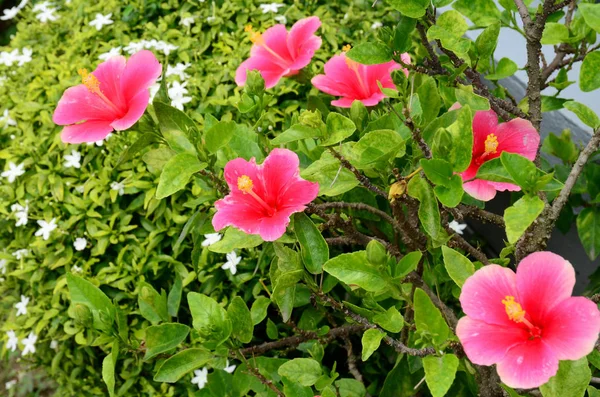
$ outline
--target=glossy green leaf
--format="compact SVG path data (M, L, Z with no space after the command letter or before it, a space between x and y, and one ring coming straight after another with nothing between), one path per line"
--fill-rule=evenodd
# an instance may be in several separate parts
M368 329L363 333L362 340L362 361L367 361L374 352L379 348L381 341L385 336L382 332L377 329Z
M581 66L580 75L579 85L582 91L586 92L590 92L600 88L600 51L596 51L586 55Z
M366 42L358 45L349 50L346 54L347 57L361 64L367 65L378 64L389 62L392 58L392 51L388 46L380 42Z
M440 225L441 221L439 209L433 190L433 189L424 179L417 175L412 178L408 184L407 191L410 196L417 199L420 203L418 213L419 218L423 227L429 236L435 239L441 238L444 235Z
M412 18L419 18L423 16L429 4L429 0L386 0L391 6L405 16Z
M405 141L396 131L390 130L377 130L366 133L354 146L353 151L358 159L360 165L365 166L373 165L378 162L385 161L395 157L402 157L405 153Z
M504 218L506 225L506 232L508 241L512 244L516 243L526 230L541 213L544 208L544 204L542 200L536 196L524 196L516 202L510 207L505 210L504 214Z
M366 255L366 251L358 251L352 253L342 254L327 261L323 266L323 270L348 285L361 287L367 291L374 292L380 291L386 287L386 280L380 269L370 264L367 259Z
M263 243L262 238L258 235L251 235L233 227L229 227L225 232L221 240L208 246L208 250L213 252L226 254L231 252L236 249L253 248Z
M227 145L232 138L240 127L238 124L232 121L219 121L210 128L204 133L204 140L206 149L211 153L216 153L220 149Z
M335 144L340 142L349 137L353 134L356 129L354 122L350 119L338 113L330 112L326 120L327 134L327 138L320 144L323 146L327 146Z
M163 362L154 377L154 381L172 383L176 382L189 372L205 365L212 358L212 354L208 351L198 348L192 348L181 351Z
M559 368L557 374L546 383L539 387L543 397L583 397L591 379L591 373L586 356L580 359L574 361L564 360L559 362Z
M205 343L206 347L211 348L215 348L227 340L232 332L232 325L231 321L228 317L226 311L214 299L199 293L189 292L187 296L189 305L193 320L193 327L202 333L205 340L211 343Z
M322 373L321 365L316 360L305 358L296 358L286 362L279 367L278 372L279 376L284 376L297 382L304 386L310 386L314 385Z
M114 393L115 385L115 364L112 353L110 353L103 359L102 366L102 378L106 385L109 393L109 396L112 397L116 394Z
M395 52L402 53L407 52L411 48L412 44L411 39L411 34L414 30L416 26L416 19L415 19L402 15L399 22L394 31L393 48Z
M302 212L299 212L293 215L294 223L294 229L296 237L300 243L302 259L308 271L313 274L320 274L324 263L329 259L329 248L321 233L307 215Z
M423 254L419 251L415 251L406 254L392 269L392 276L395 278L400 278L404 277L417 268L418 264L422 258Z
M455 378L459 362L458 358L453 354L445 354L440 357L432 356L424 357L422 360L425 373L425 379L428 387L433 397L442 397L446 395L452 384Z
M492 80L498 80L506 78L512 76L518 70L518 66L515 62L508 58L503 58L497 63L495 73L490 74L486 76L487 79Z
M232 331L232 335L242 343L250 343L252 339L254 327L252 319L251 313L243 299L236 295L232 300L227 309L227 314L233 325Z
M175 277L175 280L171 289L169 292L167 299L168 312L171 317L177 317L180 305L183 287L182 282L181 276L177 273Z
M168 321L170 320L168 312L166 295L163 290L161 295L153 288L153 286L143 281L139 286L138 303L142 316L155 325L162 321Z
M395 333L400 332L404 325L404 320L400 312L393 306L386 311L373 316L373 321L384 329L390 332Z
M545 26L541 40L541 44L550 45L555 45L563 43L567 43L569 40L569 29L562 23L551 22L547 22Z
M476 39L475 43L480 59L487 60L491 58L497 46L500 29L500 23L493 23L483 30L481 34Z
M354 174L347 169L342 167L339 161L328 152L324 152L319 160L315 161L311 165L301 172L301 177L310 181L319 183L319 195L332 196L336 196L344 193L356 187L359 183Z
M442 251L444 263L449 276L454 280L457 285L461 288L467 279L474 274L475 270L473 263L466 257L460 253L446 246L442 246Z
M66 277L70 295L71 302L74 304L81 304L85 306L91 311L93 318L93 324L95 328L102 330L108 330L111 328L115 318L115 310L113 305L109 298L97 287L88 281L68 273Z
M500 13L493 0L459 0L453 3L452 7L470 19L475 25L484 27L496 23L500 20Z
M271 300L263 296L260 296L253 301L251 308L251 317L253 325L257 325L265 319L267 315L267 311L270 304Z
M203 169L208 165L200 162L195 154L184 152L176 155L167 162L161 174L158 186L156 192L156 198L161 199L169 196L184 188L190 180L191 176Z
M588 26L597 32L600 32L600 4L580 3L578 5L578 9L585 21Z
M319 137L321 134L319 130L310 127L305 125L299 124L294 124L288 129L283 132L270 141L272 145L280 145L308 138L312 138Z
M576 221L579 238L588 256L591 260L595 260L598 256L600 252L600 209L592 207L583 209L579 214Z
M414 295L414 319L417 331L429 336L435 345L438 346L442 345L447 339L450 333L449 328L440 311L432 302L428 295L421 288L416 288Z
M600 127L600 119L593 110L586 106L578 102L574 101L567 101L562 105L567 109L574 113L583 123L595 130Z
M183 324L175 323L168 323L149 327L145 329L146 335L145 340L146 352L144 356L144 360L147 360L159 354L167 352L179 346L186 338L189 333L189 327Z

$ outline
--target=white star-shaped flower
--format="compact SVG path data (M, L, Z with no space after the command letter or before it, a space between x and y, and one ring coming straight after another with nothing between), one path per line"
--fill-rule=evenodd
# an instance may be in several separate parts
M15 120L10 117L8 109L6 109L3 111L3 115L4 116L0 117L0 122L3 122L5 126L16 126L17 124Z
M179 110L183 111L184 109L184 104L191 102L192 98L190 97L184 96L180 96L173 99L171 101L171 105Z
M229 360L226 360L226 366L223 370L231 374L232 373L235 371L236 367L236 365L231 365L229 364Z
M381 22L377 21L375 22L371 25L371 29L375 30L380 28L384 25Z
M54 340L52 340L50 344L50 348L54 350L56 350L58 347L58 341Z
M231 274L234 275L237 273L237 266L240 262L242 258L242 257L238 256L234 250L226 255L227 261L221 268L225 270L230 270Z
M11 211L14 213L17 220L15 226L18 227L26 225L28 222L28 207L27 203L23 208L23 206L17 203L11 206Z
M455 232L460 235L464 234L463 233L463 232L467 226L467 224L461 224L456 221L457 220L452 220L449 224L448 226Z
M29 250L25 249L21 249L12 253L12 254L17 260L21 260L24 257L29 254Z
M281 24L284 24L284 26L287 22L287 18L283 15L279 15L274 17L274 20Z
M216 17L214 16L210 16L206 18L206 21L209 23L211 23L215 21L216 19Z
M119 196L122 196L124 193L124 187L125 187L123 182L112 182L110 186L112 191L113 190L118 191Z
M8 390L12 389L17 383L17 379L13 379L5 383L5 389Z
M30 332L30 333L27 338L26 338L20 341L24 346L23 350L22 351L22 356L26 356L30 353L35 353L36 351L35 345L37 341L37 336L34 332Z
M71 271L74 273L80 273L82 272L82 268L76 265L74 265L73 267L72 265Z
M85 249L87 244L87 240L84 238L78 237L74 242L74 247L77 251L81 251Z
M277 13L279 8L283 7L286 5L279 3L271 3L269 4L260 4L259 6L263 13L264 14L271 12Z
M7 178L9 183L13 183L16 179L19 176L23 175L25 172L24 168L24 164L22 163L17 166L13 162L9 162L9 169L1 173L0 176L5 177Z
M29 48L24 48L21 50L21 54L18 58L18 66L23 66L23 65L32 61L32 58L33 50Z
M30 301L30 298L23 295L21 295L21 301L15 304L14 306L17 310L16 316L25 315L27 314L27 306Z
M36 13L36 17L40 22L45 23L49 21L56 21L59 17L53 13L57 10L53 8L49 8L45 10L37 14Z
M2 274L6 274L6 265L7 261L5 259L1 259L0 262L0 271Z
M168 56L171 52L179 48L178 47L178 46L164 42L159 42L155 49L162 50L164 54Z
M193 23L194 25L195 21L194 17L190 17L192 16L189 17L181 18L180 23L180 25L187 27L190 27Z
M0 20L2 20L4 21L12 19L19 13L20 9L17 7L13 7L11 8L2 10L4 15L0 16Z
M207 378L208 372L207 368L201 368L203 369L193 371L195 376L191 379L191 383L193 384L197 384L199 389L203 389L205 386L207 382Z
M44 2L40 2L34 5L32 9L33 12L42 12L47 10L50 6L50 2L48 1L42 1Z
M175 81L171 83L170 82L168 90L168 94L170 98L175 99L179 97L181 97L188 93L188 92L187 88L186 90L187 82L182 83Z
M144 48L144 44L140 42L130 42L128 45L123 48L123 50L129 54L132 54L141 50Z
M179 76L180 80L186 80L190 76L184 72L184 71L192 65L189 63L179 63L174 66L168 65L167 67L166 76L168 77L172 75L176 75Z
M50 236L50 233L57 228L56 219L57 218L53 218L50 222L47 222L43 220L38 220L37 222L40 227L41 228L36 231L35 236L42 236L43 240L48 240Z
M65 155L64 158L65 162L63 167L68 168L74 167L75 168L80 168L81 166L81 153L73 149L70 155Z
M113 57L122 55L121 54L121 49L123 48L119 46L111 49L107 52L102 54L98 57L99 59L104 61Z
M3 64L7 66L11 66L15 63L18 62L20 56L19 51L18 49L14 49L14 50L10 52L5 52L7 51L0 52L0 64ZM6 112L5 110L5 114L6 116Z
M18 347L18 342L19 340L16 334L13 330L8 330L6 333L8 339L5 346L7 350L16 351Z
M220 233L212 233L210 234L206 234L204 235L205 239L201 244L201 246L206 247L211 245L221 240L222 236Z
M112 14L112 13L106 14L108 15L103 15L99 13L97 13L94 20L92 20L89 24L89 25L94 27L99 31L101 30L103 26L106 26L111 24L115 21L111 20Z

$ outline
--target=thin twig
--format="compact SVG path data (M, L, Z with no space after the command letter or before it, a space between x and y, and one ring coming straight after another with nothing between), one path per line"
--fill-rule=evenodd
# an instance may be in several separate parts
M270 380L260 373L256 367L250 364L250 363L246 358L240 351L239 356L246 365L248 370L250 374L257 378L262 384L266 386L274 392L275 392L278 397L286 397L284 393L276 387L274 383Z
M461 204L458 204L457 208L460 214L469 217L473 218L486 223L492 223L497 225L501 227L505 227L505 223L503 217L499 215L490 212L479 208L478 207Z
M338 159L343 167L351 171L356 177L363 186L375 193L386 198L388 197L385 192L378 187L372 184L370 180L359 171L338 152L334 149L330 147L329 149L334 156Z

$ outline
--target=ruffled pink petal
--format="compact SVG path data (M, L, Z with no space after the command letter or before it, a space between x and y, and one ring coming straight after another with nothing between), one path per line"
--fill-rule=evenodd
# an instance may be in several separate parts
M266 158L262 165L259 166L260 172L260 176L264 182L266 188L265 197L261 196L269 203L274 203L285 193L288 183L298 178L299 166L299 159L297 154L290 150L286 149L277 148L272 150Z
M502 360L509 349L528 340L529 334L524 328L516 326L510 326L490 324L480 321L472 319L466 316L460 319L457 325L456 333L470 361L479 365L491 365Z
M145 109L147 108L150 96L149 90L146 89L140 92L128 102L128 111L125 116L119 119L114 121L111 125L115 130L120 131L125 130L129 128L133 125L141 118L144 113Z
M359 100L366 106L374 106L378 104L382 100L386 97L384 94L379 91L372 94L369 98Z
M274 63L279 64L281 68L288 69L293 62L293 59L287 47L287 37L288 33L284 25L278 24L266 30L262 35L266 45L271 51L260 45L253 45L251 48L251 57L258 56L269 59ZM277 53L276 57L272 52Z
M265 81L265 88L269 89L275 86L284 75L290 71L287 69L283 69L279 64L275 63L269 58L262 56L252 56L241 64L236 71L236 75L235 80L238 86L243 86L247 79L247 71L258 70Z
M278 239L285 234L286 228L290 221L290 217L291 213L288 211L277 211L273 216L269 217L264 217L261 219L258 233L264 241L274 241Z
M217 232L228 226L233 226L249 234L258 234L260 227L260 223L263 216L263 212L255 206L250 203L242 197L241 194L236 196L229 195L222 199L215 202L215 207L217 211L212 220L212 225Z
M542 338L545 343L550 346L557 356L559 360L577 360L592 352L596 343L600 329L600 313L596 304L590 300L583 297L571 297L560 303L551 310L546 317L544 325Z
M503 383L510 387L528 389L537 387L545 383L553 376L557 373L559 361L558 358L551 348L538 338L522 343L510 349L502 360L497 365L497 371Z
M477 111L474 116L472 125L474 137L473 154L479 155L485 152L485 142L489 134L496 134L496 130L498 126L498 118L496 114L492 109L488 111ZM501 150L497 150L498 155Z
M370 82L372 88L374 86L378 92L379 88L375 82L380 81L384 87L391 88L394 86L391 77L391 72L395 70L402 69L400 65L393 61L381 64L369 65L365 66L366 81Z
M476 180L471 181L463 184L463 190L473 197L479 200L483 201L487 201L491 200L495 197L496 193L496 189L488 181L476 179Z
M325 93L335 96L343 96L345 91L342 91L342 86L337 82L328 76L326 75L316 75L310 82L319 90Z
M339 99L331 101L331 105L334 106L345 108L349 108L351 107L353 102L357 100L363 102L363 101L358 99L352 98L344 97Z
M160 64L152 52L147 50L142 50L132 55L127 62L121 80L121 89L125 101L130 101L142 91L147 91L149 87L153 85L161 74L162 69Z
M498 141L498 152L506 151L506 152L519 154L533 161L537 155L537 151L540 141L540 137L538 133L528 120L517 118L505 123L500 124L496 130Z
M522 189L517 185L516 185L509 183L496 182L488 181L488 183L498 191L519 191Z
M516 276L516 284L520 299L518 301L529 316L531 321L534 325L543 324L544 318L554 307L567 299L571 296L575 282L575 272L572 265L560 256L550 252L535 252L524 258L518 265Z
M96 121L89 121L64 127L64 128L61 134L61 140L66 143L71 143L76 144L86 142L95 142L104 139L109 133L113 131L113 127L110 125L110 121L104 120L100 120Z
M66 90L61 98L53 115L53 122L59 125L68 125L88 120L114 120L117 115L115 111L98 96L92 93L83 85L77 85Z
M100 89L107 98L120 109L125 109L126 101L123 95L121 85L121 78L127 62L125 56L114 56L101 63L92 74L100 81Z
M321 47L322 43L322 39L317 36L313 36L308 40L306 41L300 50L295 56L293 63L289 66L290 70L297 71L307 66L311 61L316 51Z
M318 195L319 189L319 184L315 182L311 182L304 180L297 176L287 184L284 194L279 199L278 204L278 208L295 212L303 211L308 203L312 202Z
M509 319L506 313L505 306L502 302L506 296L514 296L518 302L516 283L516 278L515 274L512 270L496 265L488 265L476 271L474 275L468 278L464 284L460 296L460 300L463 311L474 320L482 321L487 323L510 327L515 327L516 323Z
M253 157L249 162L242 158L236 158L236 159L229 161L224 168L224 177L229 187L232 192L240 192L238 188L238 178L244 175L248 176L253 181L254 189L263 187L256 184L261 184L259 179L259 167L256 163Z
M315 45L314 38L315 33L321 25L320 19L315 16L310 17L299 20L293 25L287 37L287 47L292 58L296 59L308 45L311 49ZM319 46L313 49L313 54L320 46L320 39L319 41Z

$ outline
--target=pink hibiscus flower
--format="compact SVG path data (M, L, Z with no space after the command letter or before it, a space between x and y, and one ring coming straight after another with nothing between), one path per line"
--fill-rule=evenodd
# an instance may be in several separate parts
M230 194L215 203L217 212L213 218L212 223L216 231L231 225L249 234L258 234L266 241L275 241L284 234L292 213L303 211L306 205L318 196L319 185L300 178L299 173L299 157L293 152L286 149L273 149L261 165L257 165L254 158L249 161L239 158L229 161L225 168L224 175L230 189Z
M57 125L66 125L61 134L62 142L71 143L94 142L104 139L113 130L121 131L130 128L143 114L149 102L149 88L161 74L161 66L152 52L146 50L142 50L131 56L127 62L124 56L113 57L102 63L91 74L84 69L78 70L82 78L82 84L67 89L60 100L54 113L53 120Z
M394 70L401 69L400 65L393 61L382 64L370 65L359 64L343 54L333 56L324 66L325 75L316 75L312 80L312 84L321 91L334 96L341 96L342 98L330 102L334 106L350 108L354 100L359 100L366 106L376 106L385 96L377 84L378 80L384 88L396 89L390 73ZM410 56L406 53L401 56L403 63L410 63ZM403 69L404 74L408 76L408 70Z
M499 376L506 385L515 388L533 388L544 384L557 373L559 360L576 360L589 354L593 349L600 330L600 312L595 303L583 297L571 297L575 281L575 273L571 264L560 256L549 252L536 252L523 259L519 265L516 274L512 270L496 265L484 266L465 282L460 297L462 307L467 316L459 320L456 331L466 354L473 363L480 365L496 364Z
M279 24L268 29L262 34L253 31L250 25L245 30L250 32L253 45L251 49L251 56L237 68L235 80L240 87L245 84L248 70L258 70L265 81L265 88L271 88L277 84L281 78L297 74L300 70L309 64L316 50L320 48L322 39L314 34L321 25L319 17L314 16L297 21L288 33L285 25Z
M460 174L464 181L473 179L482 164L501 155L503 151L519 154L533 161L536 156L540 138L538 133L529 121L519 118L514 119L508 122L498 124L498 119L496 114L493 110L476 112L472 123L474 140L471 163L467 170ZM463 184L463 189L477 200L488 201L494 198L497 191L519 191L520 187L514 184L497 182L476 179Z

